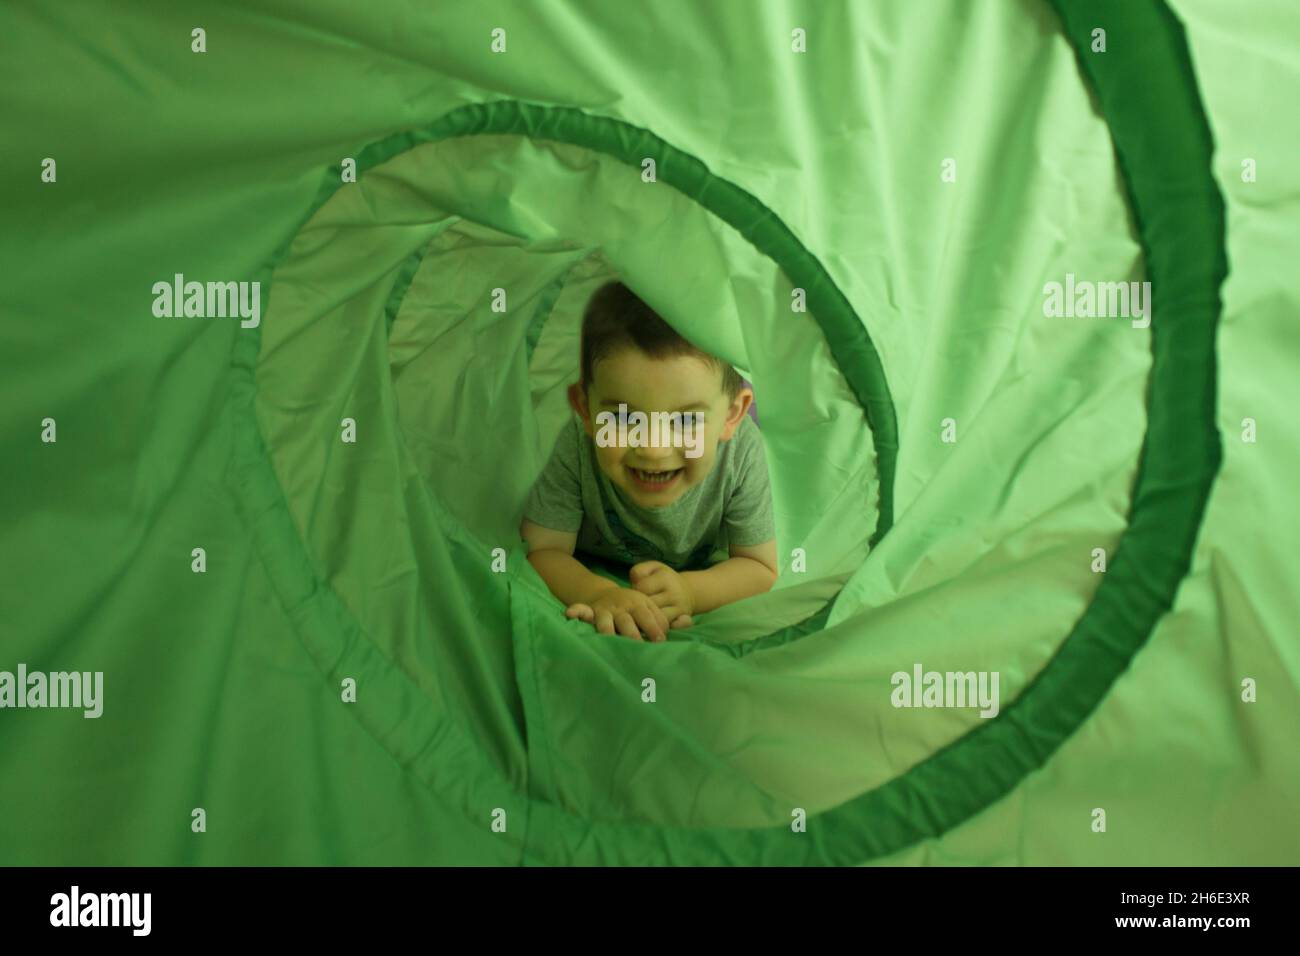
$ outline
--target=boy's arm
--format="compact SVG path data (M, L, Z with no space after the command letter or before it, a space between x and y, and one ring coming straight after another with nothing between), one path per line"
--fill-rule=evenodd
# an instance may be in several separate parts
M755 594L763 593L771 589L778 578L776 541L773 539L757 546L729 546L730 557L706 570L681 572L681 577L692 598L693 613L702 613Z
M619 588L618 584L590 571L573 556L578 533L567 533L543 527L524 518L520 531L529 548L527 558L555 596L567 606L577 603L590 604L600 591Z

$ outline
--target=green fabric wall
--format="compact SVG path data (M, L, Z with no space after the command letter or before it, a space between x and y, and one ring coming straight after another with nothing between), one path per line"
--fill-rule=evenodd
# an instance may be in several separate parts
M2 287L0 669L103 671L105 713L0 708L0 864L724 863L1223 864L1295 862L1300 784L1294 476L1298 219L1295 124L1297 12L1288 4L998 2L697 4L283 4L103 9L83 3L5 6ZM562 421L584 295L610 274L621 274L684 334L746 370L759 395L783 561L802 547L808 564L767 595L714 612L666 646L603 638L568 620L524 559L515 531L523 497ZM151 286L178 272L190 279L263 282L263 323L153 316ZM998 671L1002 713L892 707L890 676L917 661L927 670ZM1043 316L1043 285L1071 273L1098 281L1151 280L1154 323ZM810 312L790 312L791 288L808 289ZM658 158L658 183L641 181L642 156ZM341 183L343 158L358 159L360 182ZM358 442L339 442L341 418L358 421ZM509 290L508 312L490 311L493 287ZM807 30L807 53L791 52L792 29ZM205 28L207 52L191 52L192 28Z

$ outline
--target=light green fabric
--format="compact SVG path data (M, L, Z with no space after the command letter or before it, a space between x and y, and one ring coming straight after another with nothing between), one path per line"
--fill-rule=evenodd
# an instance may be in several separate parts
M1108 0L1064 25L1046 1L764 5L764 15L684 1L642 5L489 3L445 10L329 2L312 6L101 11L88 5L10 6L0 15L15 76L0 95L15 134L0 156L5 192L1 437L6 471L0 530L5 617L0 669L104 671L104 714L0 709L0 862L55 864L651 863L1272 864L1294 862L1300 712L1294 502L1298 217L1297 126L1286 121L1299 92L1293 4L1172 0L1170 24ZM565 413L582 304L610 275L620 275L695 343L742 368L759 393L783 576L776 591L711 613L664 646L600 637L564 618L517 545L518 513ZM1170 210L1209 203L1127 160L1155 155L1180 103L1108 126L1120 89L1137 111L1163 82L1200 94L1227 220L1222 315L1199 292L1164 301L1149 331L1119 319L1051 319L1042 313L1044 283L1076 276L1113 282L1202 269L1139 240L1174 233ZM1062 680L1059 709L1087 711L1077 728L1010 713L1099 595L1096 548L1120 565L1148 426L1177 437L1151 454L1195 448L1202 411L1223 441L1205 518L1188 541L1149 535L1127 560L1140 597L1105 612L1121 672L1094 710ZM151 285L180 272L194 280L263 280L262 325L151 315ZM976 710L895 708L891 676L923 669L1001 674L998 734ZM1178 361L1208 313L1218 321L1217 366L1185 384L1214 402L1147 414L1154 353ZM564 109L599 120L610 149L667 143L656 181L610 152L532 134ZM1119 635L1163 594L1156 564L1182 549L1191 567L1131 662ZM486 105L474 121L509 120L517 131L420 138L457 109ZM1010 791L968 818L960 801L997 777ZM792 276L827 275L807 293L823 310L792 311ZM1108 25L1108 53L1088 51L1089 16ZM1041 770L1008 772L1009 750L1042 755ZM931 772L960 745L964 777ZM1174 68L1184 29L1195 88ZM360 156L359 182L343 184L339 164ZM208 52L191 53L190 30L202 24ZM57 183L39 181L44 157L57 159ZM38 440L46 416L57 420L57 443ZM807 30L807 53L791 53L792 29ZM507 30L508 53L490 52L495 27ZM1148 487L1156 506L1187 489ZM206 809L207 833L191 832L193 808Z

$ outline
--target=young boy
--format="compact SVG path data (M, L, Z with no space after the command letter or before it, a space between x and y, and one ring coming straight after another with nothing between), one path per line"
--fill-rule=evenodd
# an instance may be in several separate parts
M611 281L595 292L585 311L582 332L580 382L569 386L568 399L578 417L567 423L526 504L520 533L528 545L528 559L571 616L590 622L601 633L663 642L669 628L690 627L692 616L770 589L778 575L769 481L761 438L747 412L754 396L731 366L693 347L623 284ZM672 412L702 413L702 431L691 433L691 421L674 430L660 429L649 438L611 441L610 422ZM575 549L584 556L630 565L628 588L594 573L575 557ZM730 556L709 567L713 554Z

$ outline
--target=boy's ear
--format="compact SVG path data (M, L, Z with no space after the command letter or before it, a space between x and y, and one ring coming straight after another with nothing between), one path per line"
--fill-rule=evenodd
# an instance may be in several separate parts
M587 434L593 434L593 428L586 397L585 390L580 383L574 383L567 387L567 398L572 409L583 421Z
M753 400L753 390L748 387L742 387L728 409L724 426L719 438L720 441L726 441L730 439L746 414Z

